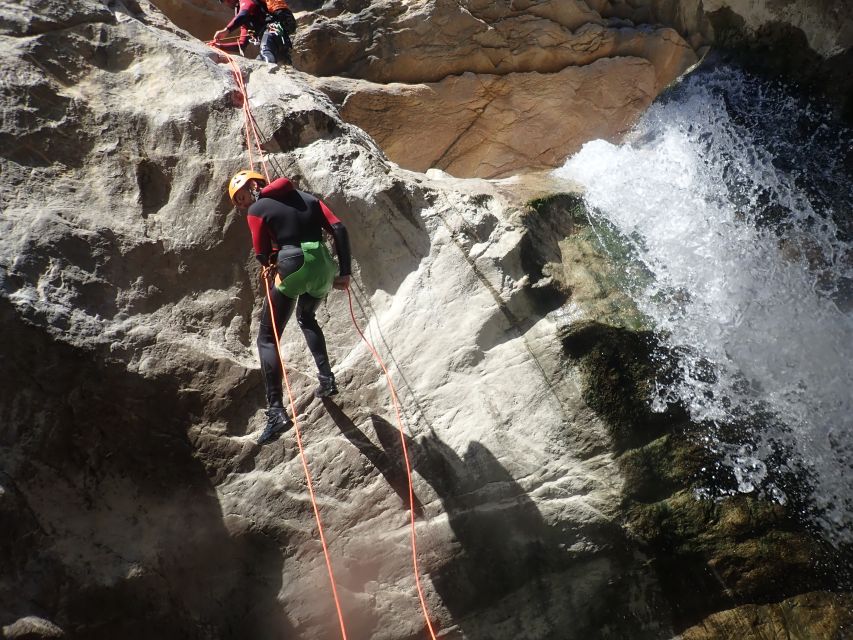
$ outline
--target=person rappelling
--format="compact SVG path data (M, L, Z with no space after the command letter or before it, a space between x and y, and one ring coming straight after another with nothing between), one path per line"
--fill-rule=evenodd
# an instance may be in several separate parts
M257 58L273 64L281 62L292 66L291 50L293 45L289 35L296 32L295 17L284 0L239 0L219 0L234 9L235 15L223 29L216 31L213 37L213 43L219 48L226 51L242 51L252 35L259 43L260 51ZM236 42L222 42L220 41L237 28L241 29Z
M296 189L289 179L281 177L267 185L264 176L251 170L242 170L233 176L228 187L229 196L238 210L246 214L256 258L264 266L264 278L276 277L274 287L266 286L270 296L265 299L259 325L257 344L265 385L268 405L266 426L258 440L258 445L266 443L293 425L283 406L282 374L277 342L295 307L297 320L318 370L318 386L314 392L314 397L323 398L339 393L329 360L324 335L316 319L315 312L331 288L345 290L350 286L351 258L347 229L325 203L313 195ZM335 264L323 240L323 229L333 238L339 266Z

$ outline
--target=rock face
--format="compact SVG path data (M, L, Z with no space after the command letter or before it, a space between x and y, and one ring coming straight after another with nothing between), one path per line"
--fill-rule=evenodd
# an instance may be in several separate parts
M436 167L458 176L492 177L511 174L516 167L555 167L593 132L595 137L613 139L623 133L664 87L697 60L693 48L672 28L642 27L606 17L582 3L563 2L440 2L375 2L359 13L345 13L331 18L317 17L300 33L297 66L314 75L355 77L368 82L334 80L315 84L331 94L345 119L365 129L396 163L416 171Z
M3 95L2 315L6 334L2 372L2 497L3 527L0 622L15 631L29 615L73 638L323 638L337 635L328 582L292 434L261 450L253 443L263 422L263 393L253 343L259 298L246 227L228 205L223 185L247 161L231 73L204 45L173 33L150 5L107 7L79 0L30 7L29 22L3 32L3 67L14 70ZM560 346L544 313L563 298L543 287L543 312L532 311L520 256L525 235L514 208L489 184L431 181L393 167L369 138L340 119L332 104L299 75L245 61L251 104L272 155L272 169L323 195L350 228L357 267L356 314L391 366L403 400L415 473L423 577L435 626L459 637L547 637L557 628L574 628L579 639L611 624L614 607L632 621L649 617L633 603L656 591L616 521L620 481L603 433L585 432L582 447L571 446L574 423L596 424L560 363ZM421 633L423 623L414 591L401 464L390 403L381 375L351 326L346 302L339 293L321 313L343 394L337 402L309 402L314 370L295 326L288 330L284 347L345 613L352 637L407 638ZM667 625L665 613L646 633Z
M853 4L847 0L787 0L783 2L750 2L746 0L705 0L703 4L705 12L710 16L713 22L718 14L734 15L742 30L753 37L760 37L763 31L774 26L780 27L784 26L801 31L808 43L808 47L823 58L829 58L843 53L853 45Z
M783 2L751 2L740 0L712 0L703 4L714 30L716 42L739 53L739 60L749 68L761 73L792 78L811 94L824 95L838 108L838 113L848 122L853 122L853 3L849 0L787 0Z
M212 2L208 0L158 0L157 5L169 18L176 26L192 33L203 41L210 41L214 33L225 26L233 16L233 11L223 2Z
M535 169L557 166L590 138L617 140L664 87L688 69L711 44L759 49L746 57L759 70L791 74L816 89L827 92L844 113L850 105L852 11L837 2L741 2L737 0L645 0L637 2L591 1L478 1L376 0L346 3L294 3L301 27L296 38L296 66L320 79L313 84L331 96L344 119L366 130L400 166L419 171L437 167L459 177L494 177L512 174L517 168ZM158 6L184 27L192 8L160 0ZM189 30L205 40L211 36L210 28L192 25ZM199 26L208 20L209 8L196 12Z
M557 166L565 159L567 149L578 149L589 135L612 139L616 133L628 130L638 112L646 107L656 95L654 66L638 58L601 59L580 68L570 67L546 77L539 73L515 73L502 76L467 73L432 84L379 84L341 79L320 80L314 84L329 93L340 103L342 117L366 129L390 158L411 169L423 171L436 166L456 176L496 176L511 173L521 166L536 168Z
M5 70L0 118L0 316L4 330L0 387L0 621L5 638L334 638L339 632L293 432L263 449L253 444L263 423L264 395L254 347L260 295L245 223L231 208L223 189L233 171L246 166L241 110L229 68L211 50L177 30L147 1L107 5L91 0L51 0L0 9L0 62ZM642 329L604 262L563 200L527 209L512 193L528 192L524 185L411 173L394 165L362 130L345 122L311 76L241 60L250 100L275 173L291 176L303 188L321 195L350 228L355 264L354 316L383 354L399 388L414 476L420 564L432 621L448 639L667 638L731 607L719 584L703 599L667 574L674 556L698 573L708 563L752 601L772 602L814 591L841 591L840 585L816 571L780 587L779 567L803 568L817 553L836 559L784 512L751 519L753 505L696 506L686 500L698 456L678 437L681 417L676 408L657 423L643 412L638 389L648 382ZM405 475L393 411L383 377L352 326L346 297L336 292L320 312L342 394L324 404L311 398L315 370L296 326L288 327L283 348L350 637L398 640L424 635L411 567ZM760 545L777 571L737 570L750 545ZM786 565L779 559L790 540L799 546ZM845 620L828 615L820 628L839 629ZM587 69L611 68L619 65L602 59Z

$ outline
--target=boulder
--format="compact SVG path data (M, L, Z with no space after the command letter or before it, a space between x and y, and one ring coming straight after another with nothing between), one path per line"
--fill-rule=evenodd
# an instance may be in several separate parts
M3 638L9 640L43 640L56 639L65 637L64 631L49 621L33 616L28 616L18 620L11 624L2 628Z
M375 3L360 13L345 13L333 18L317 17L300 32L296 66L314 75L358 78L350 82L336 77L314 83L334 99L345 119L366 130L398 165L420 171L434 167L460 177L494 177L512 174L522 167L534 169L557 166L591 136L617 140L661 90L697 60L695 52L674 29L649 26L639 28L625 22L609 20L582 3L460 3L445 2Z

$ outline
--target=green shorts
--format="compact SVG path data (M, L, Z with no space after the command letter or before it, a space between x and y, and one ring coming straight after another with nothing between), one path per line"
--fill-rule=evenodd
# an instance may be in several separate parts
M300 243L304 258L304 263L297 271L276 282L276 287L281 294L294 299L305 293L315 298L322 299L327 295L332 286L337 267L323 242L318 241Z

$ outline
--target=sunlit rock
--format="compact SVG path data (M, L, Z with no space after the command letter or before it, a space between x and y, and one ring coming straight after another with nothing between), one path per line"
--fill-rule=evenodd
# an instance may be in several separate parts
M365 129L395 162L413 170L439 168L457 176L493 177L511 174L520 167L538 168L556 166L590 136L617 139L668 83L697 61L696 53L675 30L610 20L581 3L465 3L443 2L373 3L369 10L313 20L301 33L298 67L319 76L348 76L362 81L346 81L335 78L315 83L333 97L345 119Z
M7 637L152 638L331 638L339 631L293 432L269 447L256 446L265 403L254 344L261 294L245 221L232 210L224 191L229 175L248 164L240 97L230 69L216 53L171 25L147 2L55 1L1 8L0 63L5 71L0 123L0 318L4 329L0 389L0 623ZM654 419L643 402L651 368L642 322L625 295L613 290L620 274L594 244L576 197L556 198L572 211L525 202L552 189L545 179L461 180L434 168L426 175L401 169L304 74L247 60L238 60L273 172L323 197L349 227L355 260L353 314L385 358L398 388L412 465L421 575L432 622L447 637L485 639L664 638L718 610L725 587L716 585L706 611L693 593L677 593L662 561L674 543L682 560L705 525L736 551L758 544L785 520L774 506L764 518L712 506L687 493L699 454L670 433L684 425L679 411ZM425 632L411 564L408 490L395 414L380 371L352 326L345 294L334 293L320 311L342 393L331 403L311 399L315 371L295 325L287 328L283 349L350 637L401 640ZM801 566L813 540L797 528L795 557L784 565L778 543L758 557L774 569L742 583L740 572L720 572L761 597L779 596L769 585L786 566ZM566 83L623 117L622 101L596 92L627 72L609 54ZM632 85L622 94L648 101L661 84L660 68L647 58L631 54ZM557 22L588 18L583 4L538 3L530 14ZM701 550L689 566L741 556ZM517 70L493 81L526 80L539 72ZM471 5L488 18L504 10L482 2ZM501 171L522 161L497 157ZM708 513L727 516L723 524L702 519ZM651 37L666 40L669 30L654 28ZM518 107L505 95L503 114ZM686 602L690 617L674 611Z

